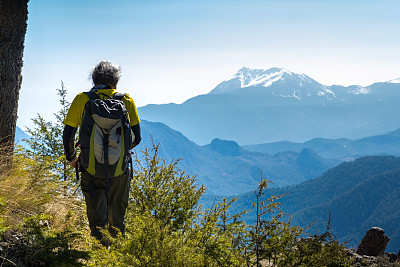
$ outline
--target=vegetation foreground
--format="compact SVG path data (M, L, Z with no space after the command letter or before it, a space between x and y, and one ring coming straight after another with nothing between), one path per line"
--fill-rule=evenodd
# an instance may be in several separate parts
M63 87L58 92L62 109L56 114L56 123L47 122L39 115L33 121L36 127L27 131L32 136L28 141L29 148L17 148L14 153L12 170L7 169L10 159L0 158L0 266L354 266L353 260L349 257L344 244L340 244L332 235L330 221L322 234L307 234L307 230L291 224L290 216L282 212L278 201L281 196L265 196L264 191L270 182L261 176L253 209L256 214L252 224L247 225L242 217L249 212L244 210L233 214L231 207L236 199L215 202L211 207L206 209L199 204L200 199L206 191L206 187L197 185L195 177L187 174L179 168L179 160L174 160L169 163L158 157L158 146L147 148L134 156L133 176L130 189L130 201L126 215L126 231L124 236L112 237L103 229L111 247L106 247L90 236L85 213L85 206L74 170L68 167L62 148L62 126L69 104L65 101L66 91ZM1 152L10 148L0 148L0 154L5 155Z
M230 214L229 209L234 200L218 202L209 209L204 209L197 203L207 188L195 185L195 177L188 175L178 167L178 161L174 161L169 164L157 157L158 149L156 145L151 149L146 149L135 157L134 175L131 186L131 199L126 218L126 235L115 238L107 235L112 245L108 249L89 236L85 213L84 201L78 192L79 185L74 182L73 176L66 176L55 169L57 159L45 161L45 155L31 155L21 150L14 155L14 169L9 173L2 172L0 183L0 226L3 243L8 240L8 248L0 250L1 256L0 261L2 266L250 266L351 266L351 261L346 258L344 245L338 243L328 231L322 234L305 237L305 230L291 225L290 220L279 208L278 197L262 198L264 190L269 182L262 178L257 193L259 200L253 205L258 215L253 225L247 225L240 219L245 211L240 214ZM265 214L273 215L271 220L263 220Z

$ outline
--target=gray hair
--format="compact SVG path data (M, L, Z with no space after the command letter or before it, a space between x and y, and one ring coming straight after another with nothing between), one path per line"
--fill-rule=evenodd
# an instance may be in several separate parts
M120 74L121 70L119 66L118 65L107 60L102 60L104 61L101 61L95 66L91 72L92 82L93 80L94 85L111 85L116 86L119 80L121 75Z

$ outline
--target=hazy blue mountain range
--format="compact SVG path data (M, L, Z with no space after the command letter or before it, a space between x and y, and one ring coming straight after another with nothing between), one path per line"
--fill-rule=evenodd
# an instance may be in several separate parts
M381 227L391 239L386 250L398 253L400 246L400 233L399 229L400 213L399 207L400 203L400 158L391 156L371 156L363 157L351 162L347 162L325 172L322 176L308 180L297 185L279 188L270 188L266 190L265 196L288 194L280 199L283 210L293 216L293 224L305 227L315 222L314 226L320 231L324 230L329 217L329 211L331 215L334 232L342 242L349 241L349 245L356 248L368 229L375 226ZM254 190L245 194L237 196L239 198L232 209L231 214L237 213L243 210L253 210L252 204L255 200ZM209 206L216 200L222 200L221 196L203 196L202 201L205 206ZM255 220L254 213L250 213L244 218L250 223Z
M399 79L375 84L365 87L355 85L346 87L337 85L327 86L321 84L304 74L297 74L284 69L274 68L266 70L242 68L235 75L219 84L209 94L196 96L181 104L149 105L139 108L139 115L146 120L163 122L172 128L181 132L190 139L199 144L208 144L215 138L235 141L242 145L246 145L275 142L286 140L294 142L302 142L317 137L335 139L344 137L353 139L380 134L398 128L400 124L400 106L398 102L400 98L400 84Z
M285 151L293 151L298 152L306 148L313 150L321 156L327 158L334 158L347 160L369 155L391 155L400 156L400 129L397 130L380 135L372 136L354 140L344 138L338 139L315 138L303 143L297 143L286 141L254 145L243 146L243 148L247 150L273 154Z
M142 131L142 143L134 150L139 151L146 147L152 147L152 143L159 144L159 156L169 161L181 158L180 167L190 174L197 175L197 179L200 184L205 184L208 188L207 193L212 194L230 195L244 193L257 187L261 170L265 177L271 177L274 181L274 186L281 186L295 184L322 174L325 171L339 164L340 161L333 159L324 159L311 150L305 148L299 152L284 152L273 155L256 152L252 152L242 149L236 142L214 139L209 145L201 146L194 143L177 131L173 130L164 124L151 122L142 119L141 125Z
M342 160L349 160L347 153L352 152L351 157L359 155L373 155L377 152L396 155L400 147L398 137L400 131L395 131L389 134L365 138L358 140L338 139L340 140L316 139L300 144L287 143L287 145L274 147L275 143L267 153L252 152L242 148L235 142L215 139L208 145L200 146L191 141L180 133L161 123L150 122L143 120L141 124L143 141L135 150L140 151L145 147L152 148L152 142L159 144L159 155L168 161L181 158L180 167L192 175L197 175L198 182L207 186L209 194L229 195L247 192L256 189L261 170L264 176L274 181L274 187L296 184L308 179L318 176L330 168L338 165ZM29 137L21 129L17 128L16 141ZM340 148L344 143L353 146L357 145L359 149L348 150ZM324 157L318 156L325 153ZM333 156L334 159L326 159Z
M145 147L150 148L155 144L159 144L159 156L169 162L175 159L182 159L179 165L181 169L192 175L197 175L197 180L199 184L205 184L208 188L207 193L212 194L231 195L244 193L257 187L260 171L262 171L265 177L273 177L274 181L274 186L282 186L300 183L300 182L314 177L320 175L325 171L339 164L341 161L334 159L324 159L311 150L305 149L298 152L284 152L273 155L263 153L247 151L243 149L235 142L216 139L206 146L200 146L191 141L180 133L161 123L149 122L143 119L141 123L142 135L142 142L134 151L138 152L144 149ZM19 128L17 129L16 142L21 143L22 138L30 138Z

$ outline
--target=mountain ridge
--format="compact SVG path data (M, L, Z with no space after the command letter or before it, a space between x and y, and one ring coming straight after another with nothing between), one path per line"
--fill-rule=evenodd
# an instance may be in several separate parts
M155 144L159 144L159 156L169 162L172 160L181 158L180 167L188 173L197 175L198 184L205 184L208 188L207 194L223 193L230 195L240 192L242 193L257 187L258 177L260 170L276 179L274 186L280 186L298 183L321 174L325 171L334 166L338 165L341 161L334 159L325 159L319 156L314 152L284 152L273 155L257 152L253 152L242 149L236 142L227 140L215 139L209 144L204 146L200 146L196 144L177 131L173 130L166 125L158 122L149 122L143 119L141 123L142 133L142 142L134 151L142 151L145 147L150 148ZM307 161L312 162L313 166L308 168L304 167Z
M382 134L373 136L369 136L358 139L350 139L344 138L336 139L314 138L302 143L298 143L286 141L253 145L246 145L242 147L250 151L273 154L285 151L289 151L300 152L302 149L307 148L313 150L321 156L327 158L336 158L344 160L344 161L354 159L358 157L370 155L391 155L400 156L400 127L399 129Z

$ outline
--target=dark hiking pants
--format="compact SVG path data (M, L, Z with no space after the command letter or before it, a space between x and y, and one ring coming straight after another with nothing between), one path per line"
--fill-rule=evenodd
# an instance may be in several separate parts
M87 209L87 213L91 235L100 240L102 239L102 235L99 230L99 228L106 228L108 224L110 233L114 236L115 232L114 228L118 228L124 235L125 227L124 216L128 204L130 180L128 174L124 174L120 176L109 179L110 183L108 193L106 191L106 180L103 178L96 178L88 173L86 172L82 172L81 186L83 194L84 195Z

